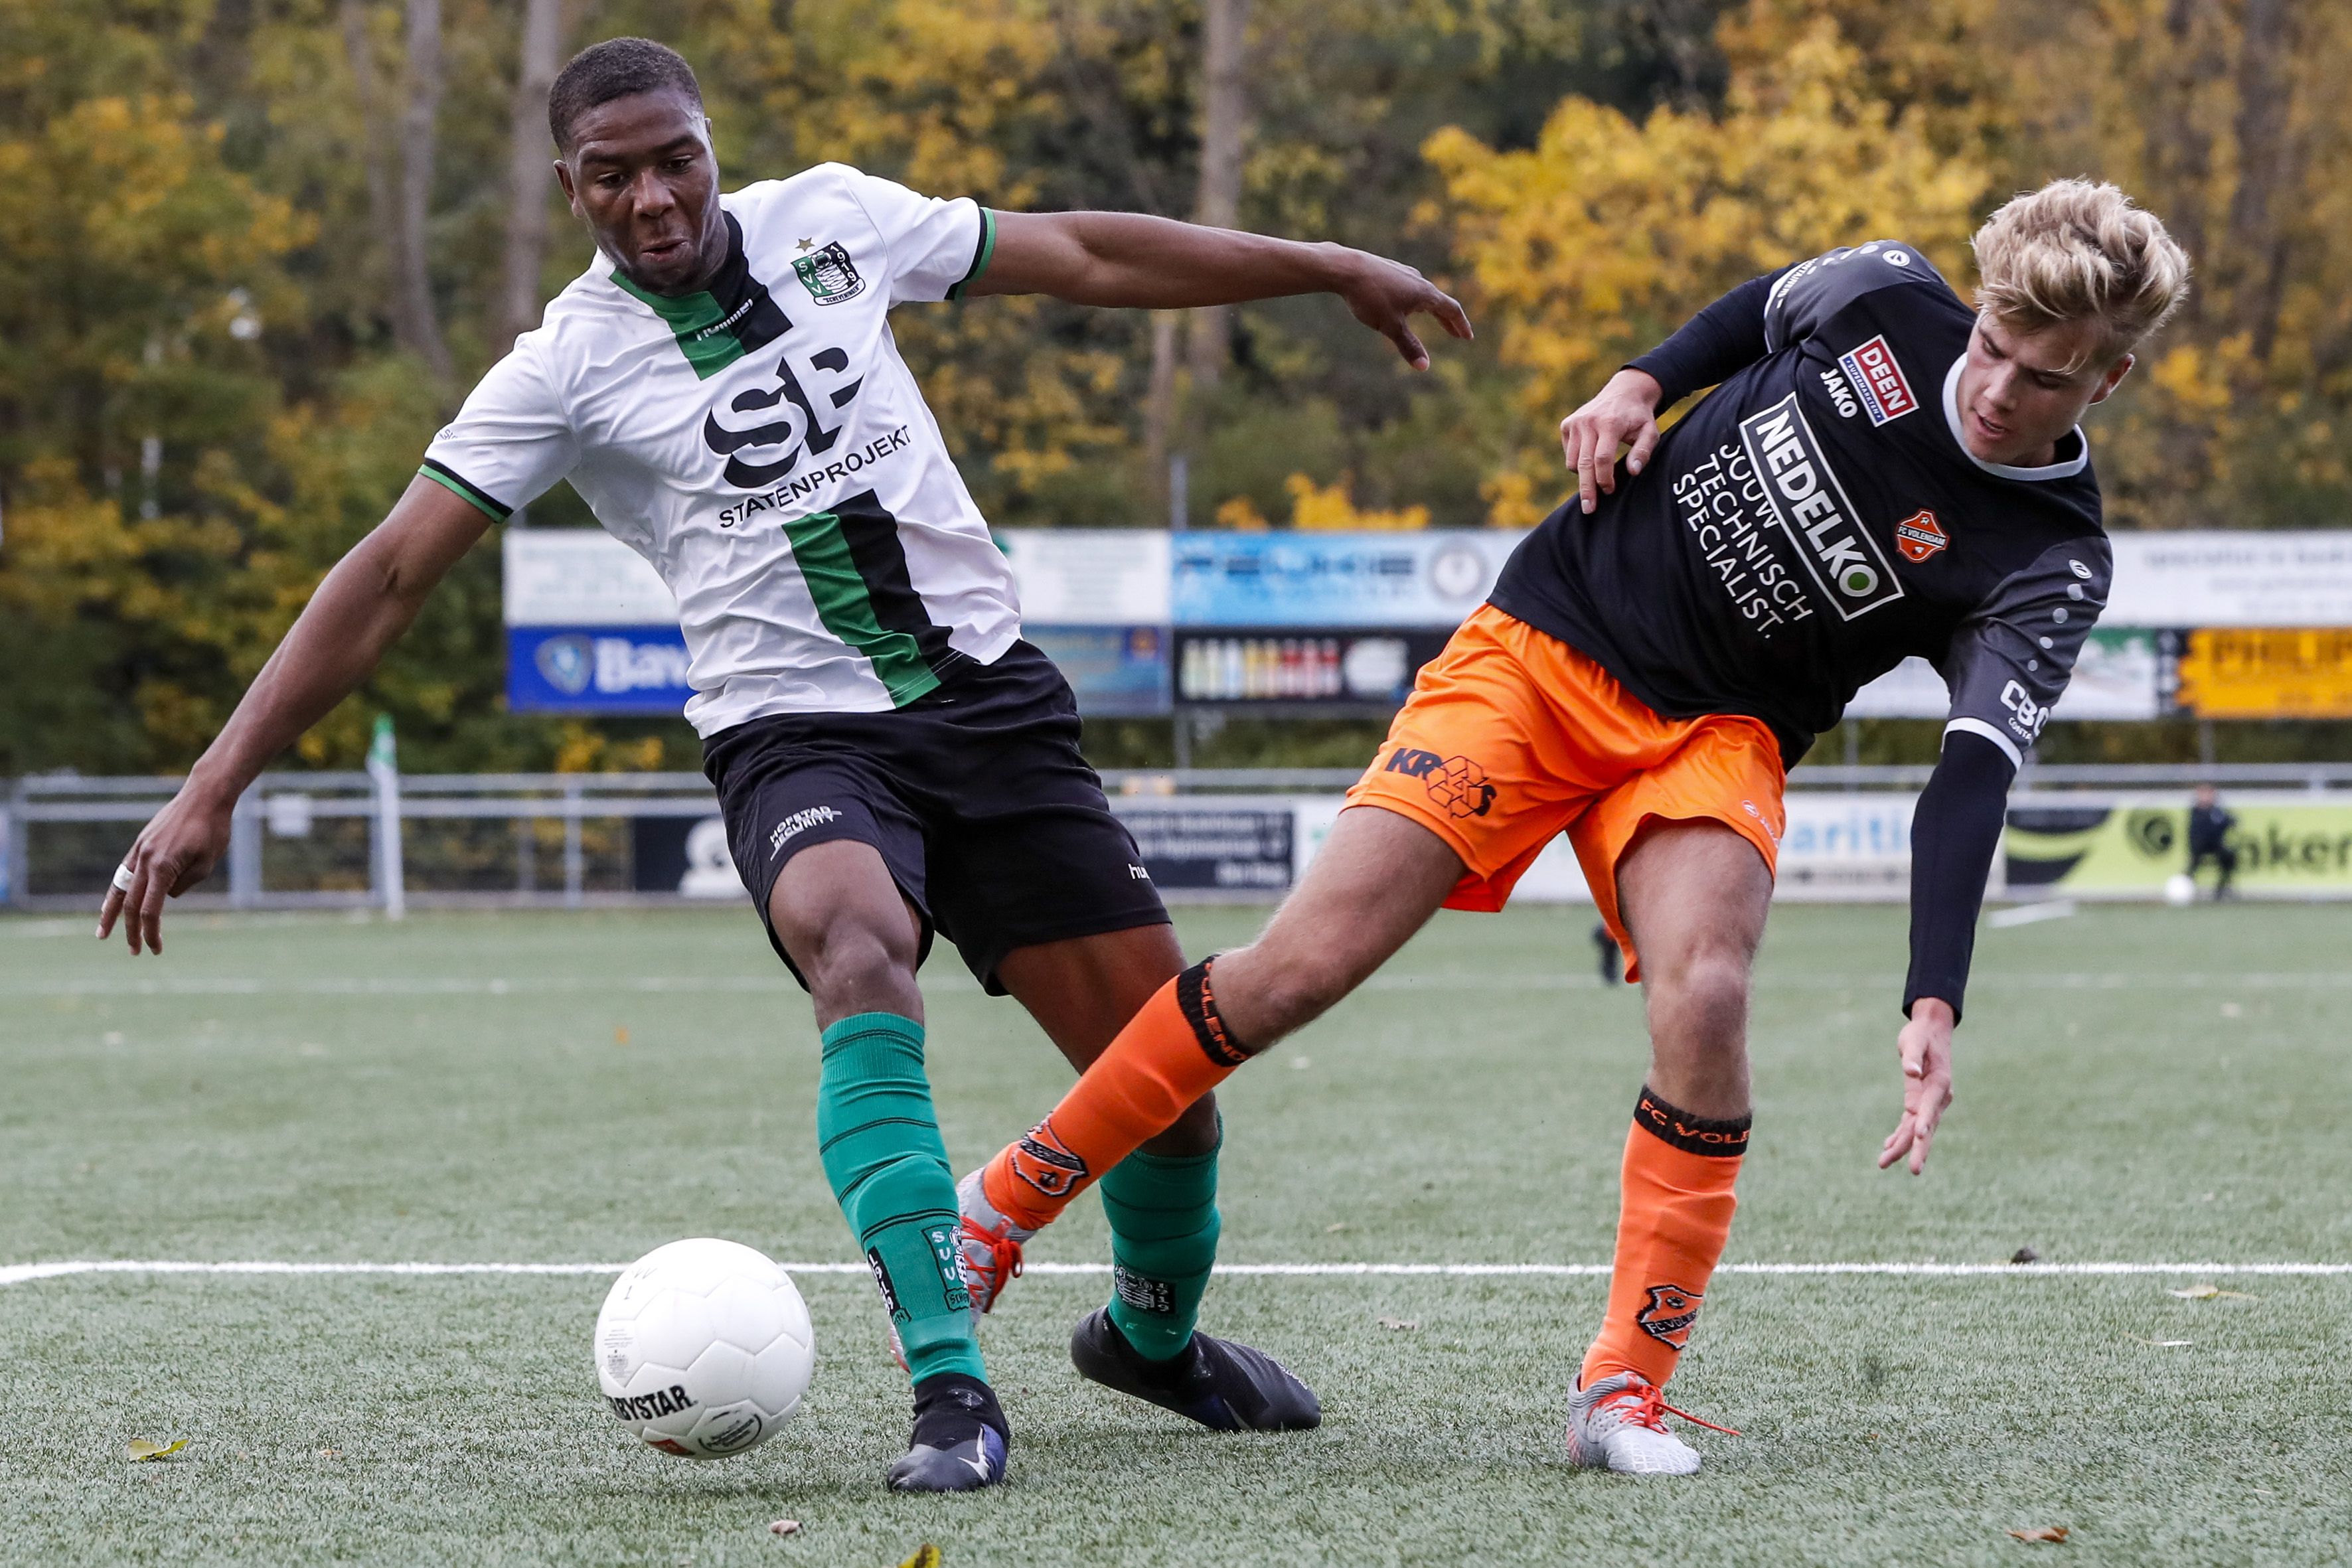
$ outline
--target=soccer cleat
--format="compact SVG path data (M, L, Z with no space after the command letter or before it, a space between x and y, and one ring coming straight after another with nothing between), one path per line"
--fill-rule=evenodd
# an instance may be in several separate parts
M1023 1245L1036 1233L1019 1226L995 1209L985 1195L981 1172L976 1170L963 1178L957 1188L961 1222L959 1239L963 1279L976 1318L992 1310L1003 1288L1023 1271Z
M1072 1336L1071 1357L1080 1375L1111 1389L1152 1403L1216 1430L1305 1430L1320 1425L1319 1403L1311 1389L1275 1360L1258 1350L1195 1331L1184 1350L1165 1362L1146 1360L1129 1344L1104 1307L1082 1320Z
M1572 1393L1567 1432L1568 1455L1575 1466L1635 1475L1691 1475L1701 1468L1701 1455L1666 1429L1663 1418L1668 1413L1713 1430L1738 1436L1734 1430L1706 1422L1666 1404L1660 1389L1629 1370L1597 1381Z
M915 1415L908 1452L891 1466L885 1479L892 1490L930 1492L966 1491L994 1485L1004 1478L1009 1445L1009 1428L994 1394L986 1383L964 1374L949 1373L925 1379L915 1390Z

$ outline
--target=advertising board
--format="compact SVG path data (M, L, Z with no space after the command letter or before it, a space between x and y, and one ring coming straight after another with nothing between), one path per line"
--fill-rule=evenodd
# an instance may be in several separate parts
M2012 805L2004 840L2006 882L2013 896L2036 888L2055 894L2159 896L2168 877L2187 869L2186 823L2188 803L2182 794L2107 795L2092 800ZM2315 802L2304 794L2251 793L2228 796L2223 804L2237 820L2227 839L2239 857L2235 888L2250 896L2341 897L2352 892L2352 805Z
M1164 893L1224 893L1243 895L1278 893L1292 885L1297 805L1290 800L1236 797L1148 798L1119 796L1112 799L1113 809L1134 837L1151 880Z
M2115 561L2114 582L2103 620L2112 626L2168 627L2251 627L2352 626L2352 531L2267 531L2237 530L2110 533Z
M1171 701L1171 637L1164 626L1024 626L1024 635L1053 660L1071 685L1082 714L1108 717L1156 716L1169 712Z
M508 696L512 710L582 714L677 716L693 692L687 680L688 653L682 633L672 624L667 626L510 626L508 631Z
M1525 535L1514 531L1444 530L1404 532L1184 532L1172 535L1171 599L1173 623L1181 627L1387 628L1402 626L1453 629L1485 599L1508 555Z
M1402 702L1419 668L1443 648L1452 628L1405 628L1363 631L1337 630L1322 635L1274 628L1177 632L1175 693L1180 703L1298 706L1312 703L1393 707Z
M2083 648L2074 675L2052 714L2057 720L2145 720L2157 718L2167 710L2169 665L2165 647L2166 634L2144 628L2100 628L2094 631ZM1948 710L1948 691L1941 675L1927 660L1914 657L1858 691L1845 711L1848 718L1944 718Z
M1166 626L1171 621L1171 536L1165 530L1008 529L994 534L1015 574L1024 625L1103 627Z
M2209 628L2189 631L2181 640L2176 699L2181 708L2199 718L2352 718L2352 630L2320 628Z

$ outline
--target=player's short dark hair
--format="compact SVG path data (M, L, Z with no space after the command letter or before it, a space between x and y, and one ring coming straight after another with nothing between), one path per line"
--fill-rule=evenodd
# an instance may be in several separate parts
M704 103L693 69L680 54L657 41L625 36L598 43L578 53L563 67L551 88L548 104L550 131L560 152L568 156L575 146L571 128L587 110L621 98L662 90L679 91L699 110Z

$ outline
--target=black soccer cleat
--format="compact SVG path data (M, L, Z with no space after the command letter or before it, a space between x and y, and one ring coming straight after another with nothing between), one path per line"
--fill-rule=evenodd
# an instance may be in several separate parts
M1116 1391L1152 1403L1215 1430L1292 1431L1315 1428L1320 1422L1319 1401L1307 1386L1270 1356L1253 1348L1196 1331L1183 1352L1164 1362L1144 1359L1125 1339L1104 1307L1082 1320L1072 1335L1071 1357L1080 1375Z
M990 1385L965 1374L948 1373L924 1379L915 1388L915 1415L908 1452L890 1467L885 1479L892 1490L928 1492L968 1491L997 1484L1004 1478L1009 1447L1009 1426Z

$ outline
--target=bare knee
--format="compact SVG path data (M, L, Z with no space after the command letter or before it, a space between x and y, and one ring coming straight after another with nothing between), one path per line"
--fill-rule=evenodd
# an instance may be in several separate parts
M919 1017L919 994L916 982L917 946L914 930L900 921L877 921L838 917L825 923L791 929L779 925L779 934L807 984L821 1027L860 1012L887 1011Z
M1751 993L1752 957L1741 944L1721 942L1698 943L1654 965L1648 953L1642 954L1649 1010L1654 1021L1669 1024L1676 1033L1736 1041L1743 1038Z

